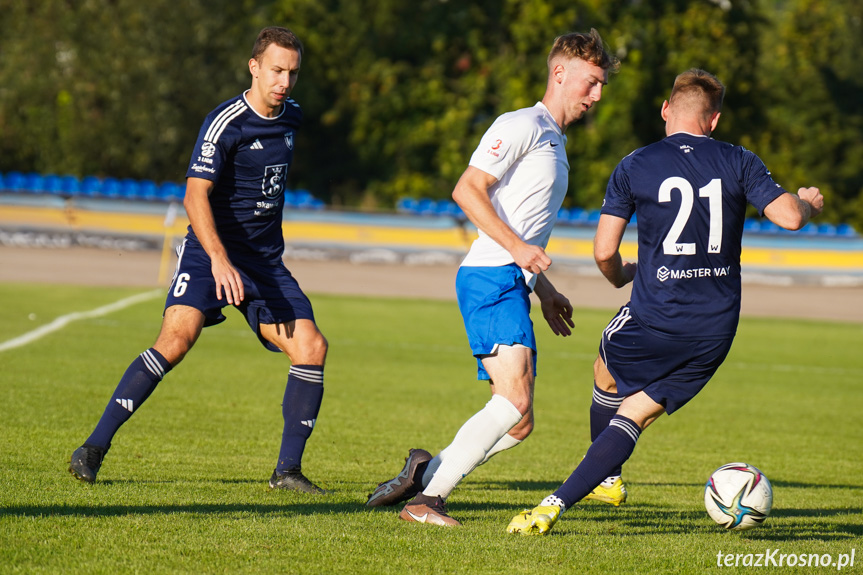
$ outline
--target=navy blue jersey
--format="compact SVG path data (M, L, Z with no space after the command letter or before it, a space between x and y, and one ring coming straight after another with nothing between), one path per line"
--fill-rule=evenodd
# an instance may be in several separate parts
M293 160L295 134L300 124L302 115L299 105L288 97L279 116L272 118L262 117L254 111L243 94L221 104L207 116L201 128L186 176L206 179L214 182L214 188L209 198L218 234L228 253L229 258L237 265L244 258L257 258L273 261L281 259L284 249L282 218L287 174ZM194 243L198 241L190 225L187 238Z
M751 203L761 214L768 204L785 192L773 179L762 161L753 153L739 146L685 133L678 133L635 151L621 161L611 176L601 212L629 220L637 211L638 267L631 294L631 314L640 324L670 337L709 339L734 336L739 319L741 286L740 273L741 241L747 203Z

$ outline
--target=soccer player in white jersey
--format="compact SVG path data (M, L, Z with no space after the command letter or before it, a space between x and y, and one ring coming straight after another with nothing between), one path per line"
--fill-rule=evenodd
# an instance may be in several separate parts
M592 446L567 480L535 508L516 514L506 530L528 535L549 533L562 513L606 483L611 492L644 429L664 413L671 415L697 395L721 365L730 350L739 320L741 293L740 256L744 220L748 204L782 228L796 231L821 212L824 200L817 187L800 188L795 195L784 190L772 178L764 163L750 150L709 138L718 123L725 88L715 76L696 68L680 74L660 112L666 123L666 138L629 154L621 161L610 177L595 240L595 259L602 274L617 288L633 282L631 301L623 307L604 330L594 368L595 383L591 413ZM625 264L618 250L628 221L637 212L638 261Z
M463 477L498 452L517 446L533 429L532 404L536 366L536 342L529 314L531 290L539 297L544 317L555 335L568 336L573 325L570 301L555 289L543 273L552 263L545 249L568 186L569 165L565 149L565 128L582 117L601 97L609 72L618 69L618 61L604 49L599 33L592 29L589 34L572 33L557 37L548 57L548 80L545 95L537 105L501 115L486 132L454 190L452 196L478 230L479 236L460 266L455 286L470 345L478 366L478 379L489 381L492 399L460 428L451 444L434 457L422 449L412 449L398 477L380 484L369 497L368 506L392 505L410 499L398 517L405 520L448 526L460 524L446 513L445 501Z

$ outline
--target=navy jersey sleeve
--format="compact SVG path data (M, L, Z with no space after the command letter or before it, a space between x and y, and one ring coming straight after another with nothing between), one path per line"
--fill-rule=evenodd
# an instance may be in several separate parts
M741 170L747 201L757 209L759 214L763 216L764 209L775 199L787 191L773 180L769 171L761 159L754 153L741 147Z
M616 216L629 221L635 212L635 200L630 182L629 170L630 158L637 152L633 152L618 164L610 177L603 202L601 213Z
M229 123L244 112L246 108L242 98L235 101L223 103L207 116L199 132L186 177L195 177L217 182L226 161L230 159L233 139L221 137Z

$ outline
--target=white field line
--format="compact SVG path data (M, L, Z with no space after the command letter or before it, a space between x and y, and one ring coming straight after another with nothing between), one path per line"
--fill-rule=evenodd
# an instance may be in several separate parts
M75 312L58 317L50 323L40 327L21 336L0 343L0 352L23 346L61 329L73 321L101 317L113 312L120 310L135 304L150 300L164 293L162 289L155 290L135 295L89 311Z

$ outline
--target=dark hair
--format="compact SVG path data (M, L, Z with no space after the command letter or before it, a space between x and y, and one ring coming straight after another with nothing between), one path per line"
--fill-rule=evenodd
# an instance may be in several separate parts
M553 59L559 56L563 56L569 59L574 58L579 58L606 70L616 72L619 68L619 60L605 49L598 30L591 28L589 33L570 33L556 37L548 58L549 67Z
M287 28L274 26L264 28L260 31L253 47L252 55L252 59L258 60L270 44L275 44L280 47L297 51L302 58L304 49L303 44L295 34Z
M703 70L694 68L677 75L669 99L669 104L674 104L676 100L688 100L687 104L692 107L694 111L699 111L703 114L709 115L721 110L725 92L725 86L713 75ZM697 104L700 110L694 109Z

